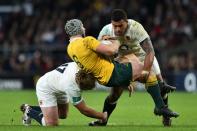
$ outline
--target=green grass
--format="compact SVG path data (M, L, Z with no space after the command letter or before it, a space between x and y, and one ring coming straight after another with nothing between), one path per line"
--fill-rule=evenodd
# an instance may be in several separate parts
M145 92L135 92L129 99L128 92L124 92L124 93L119 101L116 109L110 118L109 123L107 127L88 127L87 123L93 120L93 119L86 117L81 114L71 105L70 106L68 118L64 120L60 120L60 127L47 127L48 131L54 130L58 131L62 130L75 131L134 131L139 130L154 131L187 131L191 130L192 131L197 130L197 93L185 93L181 92L175 93L170 94L170 107L180 113L180 118L173 118L173 126L167 128L162 126L161 121L161 117L157 117L153 115L153 108L154 106L150 96ZM22 125L21 120L22 113L18 110L21 103L27 103L33 105L37 105L37 101L36 96L34 91L0 91L0 131L7 131L12 130L16 131L18 130L22 131L24 130L33 131L46 130L46 127L42 127L38 125L34 120L32 126L26 127ZM103 102L108 93L104 91L90 91L88 92L83 92L83 97L88 105L100 111L102 110Z

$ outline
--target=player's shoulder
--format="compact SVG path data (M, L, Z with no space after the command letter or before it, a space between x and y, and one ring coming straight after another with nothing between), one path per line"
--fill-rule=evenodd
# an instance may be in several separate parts
M67 73L65 74L68 74L69 71L70 73L75 74L79 69L79 68L75 62L70 62L63 64L68 66L65 66L66 71Z
M84 37L84 39L97 39L95 37L91 36L88 36Z
M95 37L91 36L88 36L84 37L84 40L87 41L93 41L97 40Z
M78 65L74 62L68 62L63 64L66 65L72 68L78 67L76 66Z
M104 26L103 26L102 30L111 30L112 28L112 23L108 24Z
M62 77L70 77L75 75L79 69L76 63L74 62L68 62L63 64L62 64L52 71L49 73L52 75L56 75L57 74Z
M133 19L128 19L128 21L129 25L133 27L137 27L138 26L142 24L138 21Z
M98 39L101 40L103 35L111 35L112 33L113 28L112 30L112 24L111 23L106 25L102 28L102 29L99 34Z

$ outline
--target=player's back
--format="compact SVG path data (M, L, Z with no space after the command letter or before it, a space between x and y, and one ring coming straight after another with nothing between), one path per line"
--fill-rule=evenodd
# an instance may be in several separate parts
M53 90L57 92L64 92L71 89L71 90L74 89L80 90L75 80L75 75L78 71L79 70L77 64L73 62L69 62L71 63L67 63L63 64L55 69L49 72L48 72L40 78L38 82L43 82L47 83L48 86Z
M101 84L106 84L109 80L111 76L114 66L109 60L104 59L104 57L96 52L96 49L100 42L94 38L89 36L90 37L80 38L82 37L72 40L71 41L68 46L67 51L72 60L76 62L80 68L84 70L88 73L92 73L97 79Z

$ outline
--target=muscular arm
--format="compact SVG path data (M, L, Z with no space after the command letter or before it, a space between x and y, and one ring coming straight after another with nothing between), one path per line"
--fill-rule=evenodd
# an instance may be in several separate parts
M83 101L78 104L74 106L83 114L88 117L99 119L106 120L107 118L107 117L104 113L95 111L95 110L87 106L84 101Z
M152 45L152 43L150 39L151 38L146 38L145 40L140 43L143 49L146 53L145 59L144 62L144 69L142 70L150 71L152 66L155 54L154 49Z
M96 52L103 54L107 56L111 56L115 55L118 51L120 45L118 41L114 40L111 40L111 44L103 44L101 40L101 44L96 48Z

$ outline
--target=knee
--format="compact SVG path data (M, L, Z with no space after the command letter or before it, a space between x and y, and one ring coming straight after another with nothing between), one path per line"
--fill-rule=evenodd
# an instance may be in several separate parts
M110 102L114 102L118 100L120 97L122 93L123 92L118 92L110 94L107 98Z
M58 126L58 120L45 120L45 125L48 126Z

